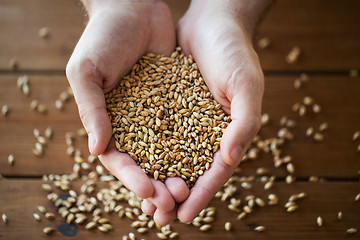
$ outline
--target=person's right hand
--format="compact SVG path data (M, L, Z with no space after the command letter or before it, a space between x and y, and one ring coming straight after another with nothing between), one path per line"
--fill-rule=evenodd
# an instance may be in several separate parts
M149 52L168 55L175 49L175 31L170 11L165 3L158 0L126 1L83 0L89 16L89 21L67 65L66 73L77 103L81 120L88 134L89 149L92 155L98 155L104 166L121 181L127 187L141 198L147 198L163 212L171 212L175 206L176 197L172 196L171 191L163 183L150 180L131 158L128 154L120 153L115 147L114 140L110 141L112 134L112 127L106 109L104 94L114 88L118 83L119 79L128 72L141 56ZM158 223L164 223L169 220L158 219ZM182 187L187 185L180 183Z

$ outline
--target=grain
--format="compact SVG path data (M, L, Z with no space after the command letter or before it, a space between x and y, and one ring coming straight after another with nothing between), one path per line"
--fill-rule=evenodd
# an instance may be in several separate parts
M355 199L355 203L356 202L360 201L360 193L358 193L355 197L354 201Z
M44 134L47 139L51 139L53 135L53 129L51 127L48 127L45 129L45 133Z
M301 53L301 49L297 46L296 46L294 47L293 47L286 57L286 62L290 64L293 64L297 62L299 57Z
M320 124L318 130L320 132L324 131L328 129L328 123L326 122L324 122Z
M2 215L2 220L6 225L8 222L8 218L6 214L4 212Z
M39 214L35 213L32 214L34 219L37 221L41 221L41 218Z
M51 220L55 219L55 215L53 213L47 212L46 214L45 212L45 217L50 220Z
M46 208L44 206L38 205L40 206L37 206L38 211L44 214L47 212Z
M93 229L97 226L96 222L90 221L92 222L87 223L85 227L88 231L89 230Z
M306 107L307 106L313 105L314 101L314 99L313 98L309 96L305 96L303 99L303 103Z
M64 109L64 105L62 101L58 99L58 100L55 101L55 107L59 110L63 110Z
M320 105L315 103L314 105L313 103L312 109L314 113L320 113L321 111L321 106Z
M258 232L262 232L266 230L266 227L264 226L258 226L253 229Z
M104 226L100 225L102 226L99 226L97 227L99 231L104 232L102 233L106 233L110 231L109 229Z
M358 230L355 228L349 228L345 231L349 234L355 234Z
M55 232L57 230L53 227L45 227L44 229L43 227L43 232L48 235L49 235Z
M3 116L7 116L9 112L9 108L8 105L3 105L1 109L2 114Z
M294 173L295 169L294 165L292 163L288 163L286 166L287 171L292 174Z
M338 220L342 220L343 218L343 214L340 210L337 214L337 218Z
M261 38L258 42L258 48L261 49L265 49L269 47L271 43L270 39L266 37Z
M317 227L322 227L323 225L323 220L321 216L318 216L316 220L317 225L319 226Z
M293 206L289 206L286 211L289 212L293 212L297 210L298 208L298 206L296 205L291 205Z
M203 224L205 225L200 226L199 230L202 231L207 231L211 229L211 225L207 224Z
M358 141L356 140L360 139L360 131L355 131L352 138L353 141Z
M44 104L41 103L37 106L36 111L41 114L46 114L48 110L47 111L47 106Z
M186 57L178 47L172 56L172 58L149 54L141 58L128 75L123 78L118 87L105 95L107 111L113 127L113 135L116 141L116 147L119 151L128 153L145 172L156 180L164 181L168 177L181 177L189 187L193 186L198 177L211 167L213 154L220 148L220 141L224 130L231 120L223 111L220 104L215 101L204 81L192 56Z
M316 132L315 134L314 132L313 139L317 142L322 142L324 139L324 135L322 133Z
M9 154L8 159L8 164L12 166L13 166L15 162L15 158L13 154Z
M40 38L48 38L50 34L50 32L49 28L45 27L41 28L40 27L38 34Z
M231 231L232 229L232 224L230 222L226 222L224 226L225 230L227 231Z

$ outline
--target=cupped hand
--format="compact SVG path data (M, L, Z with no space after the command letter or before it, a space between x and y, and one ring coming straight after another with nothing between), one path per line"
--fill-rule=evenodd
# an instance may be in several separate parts
M89 149L92 155L98 155L104 166L138 196L149 199L145 201L155 205L158 212L175 212L176 193L172 197L172 192L163 183L150 180L131 158L128 154L120 153L115 147L114 140L111 140L112 132L111 124L107 114L104 94L114 88L118 83L119 79L128 72L141 56L149 52L168 55L175 49L175 31L170 11L162 1L153 0L133 1L121 1L83 0L89 16L89 21L67 65L66 73L77 103L81 120L89 136ZM160 213L159 222L166 223Z
M207 1L194 1L178 25L178 42L186 54L191 54L197 63L206 83L214 97L222 106L223 110L231 115L232 121L224 132L220 145L220 153L216 153L210 169L200 176L190 193L189 197L178 206L177 215L182 222L189 222L206 206L231 175L244 154L252 139L256 134L260 126L261 112L261 104L264 88L263 74L256 54L252 45L252 33L246 25L246 20L235 14L233 9L219 1L215 1L211 4ZM219 2L218 7L214 2Z

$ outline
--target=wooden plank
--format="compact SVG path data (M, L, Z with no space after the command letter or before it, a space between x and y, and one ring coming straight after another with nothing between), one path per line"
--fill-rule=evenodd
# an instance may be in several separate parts
M13 58L17 58L19 65L19 70L58 70L63 71L70 56L85 26L86 18L78 1L70 1L57 0L49 2L45 0L25 1L18 0L14 1L4 0L0 0L0 22L2 34L0 38L1 53L0 60L0 70L9 70L9 60ZM169 4L174 11L173 17L176 22L185 11L190 1L188 0L184 1L168 0ZM38 35L38 30L43 27L49 27L51 36L47 39L41 39Z
M214 199L209 205L216 208L215 222L211 223L213 229L208 232L201 232L196 227L175 222L171 223L172 229L180 234L179 239L233 239L241 237L241 239L315 239L356 239L360 234L349 235L345 232L349 227L360 228L360 207L359 202L354 202L354 197L359 192L360 182L340 182L314 183L298 182L292 185L288 185L284 183L277 183L271 192L277 194L280 200L278 205L261 208L256 207L252 213L242 220L235 220L238 214L227 209L227 202L222 202L218 199ZM41 214L42 222L36 222L32 217L32 213L37 212L36 205L43 205L51 212L56 213L56 207L46 199L46 194L41 188L41 180L0 180L0 187L0 212L8 214L9 224L0 224L0 240L26 239L30 236L35 239L49 239L41 230L46 226L58 226L64 222L58 214L55 221L46 220ZM107 215L115 229L106 235L97 231L86 231L83 226L77 226L78 232L74 239L103 239L105 235L106 239L118 239L129 232L135 232L134 228L130 227L131 221L127 219L119 219L116 214ZM299 208L296 212L288 213L284 210L284 205L292 194L296 194L304 191L308 196L297 201ZM242 190L234 196L244 201L245 196L249 194L266 199L267 196L260 185L255 185L255 189L247 190ZM151 229L148 234L142 235L136 232L137 238L156 239L156 229ZM254 232L253 227L263 224L267 229L262 233ZM224 231L224 225L228 220L233 226L233 230L229 232ZM316 224L316 219L319 215L323 218L324 224L320 229ZM59 239L68 239L57 231L52 237ZM337 212L342 210L344 217L342 221L337 220ZM126 207L126 203L117 202Z
M266 36L272 40L272 46L268 49L259 51L260 58L264 70L269 71L294 70L301 71L309 70L316 71L347 71L353 68L360 69L360 34L357 30L360 23L360 17L357 11L360 7L360 3L355 0L335 1L315 0L297 0L293 1L279 0L274 4L265 18L258 32L256 39ZM0 38L1 53L0 62L0 70L9 70L8 60L15 57L19 60L19 70L64 70L73 49L83 30L85 20L79 6L73 1L56 0L49 2L45 0L25 1L17 0L13 1L7 0L0 0L0 19L2 34ZM184 1L168 0L169 5L172 10L175 23L181 17L189 4L189 0ZM288 65L285 61L285 57L290 50L295 45L299 46L303 52L299 62L293 65ZM49 27L51 31L51 37L47 39L39 39L38 30L42 27Z
M297 127L291 130L295 136L294 140L285 144L283 148L283 156L288 154L292 156L296 169L294 176L301 178L307 178L312 175L336 179L342 178L353 179L357 177L360 166L360 154L356 152L358 143L352 142L352 136L355 131L360 129L360 110L358 106L360 99L358 92L360 88L360 81L355 78L327 76L310 76L310 80L298 91L293 90L292 85L296 76L268 76L266 80L266 89L263 104L263 112L269 113L271 120L270 124L263 127L259 134L264 138L274 137L280 128L278 121L283 116L287 116L297 121ZM0 118L0 173L7 176L37 176L50 173L65 173L71 171L73 160L65 154L66 148L64 134L69 131L76 132L81 126L74 101L67 103L64 112L59 112L54 106L54 102L62 91L66 90L68 85L64 76L41 76L33 75L29 76L32 92L30 97L25 97L16 87L16 76L3 76L0 79L2 86L0 90L0 105L7 104L10 109L9 116ZM287 173L284 168L274 169L272 158L269 154L260 153L258 160L244 162L241 166L245 175L254 175L257 167L268 167L277 177L285 177ZM38 158L31 153L36 140L33 135L33 128L43 131L48 125L54 128L54 137L48 144L44 157ZM312 96L322 107L323 111L319 114L309 113L304 117L300 117L291 111L291 107L297 100L301 102L303 97L308 95ZM312 139L305 137L305 130L312 125L316 129L322 122L328 122L330 128L324 132L325 140L321 143L317 143ZM31 111L29 106L32 99L36 99L48 105L49 112L46 116ZM81 149L86 157L88 153L86 139L78 137L76 146ZM15 166L10 166L7 162L7 156L11 153L15 155Z
M264 70L279 71L285 70L314 71L346 71L360 68L360 32L357 30L360 23L360 17L358 13L360 6L360 1L340 1L332 0L328 1L316 0L302 1L304 0L288 1L276 1L268 13L260 27L255 41L263 37L267 37L272 41L272 46L268 49L258 51L262 66ZM295 46L299 46L302 52L298 62L292 65L286 63L285 58L290 51Z

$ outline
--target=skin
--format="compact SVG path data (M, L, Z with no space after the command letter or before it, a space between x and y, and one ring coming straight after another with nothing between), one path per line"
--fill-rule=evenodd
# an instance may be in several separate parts
M258 19L270 1L228 0L193 0L188 10L179 22L176 32L172 22L171 12L165 3L159 0L117 1L83 0L84 5L89 15L89 22L73 52L66 69L67 76L74 93L81 120L89 136L89 149L92 155L98 155L104 166L137 195L144 199L142 206L143 213L154 216L155 223L166 225L176 217L185 222L189 222L208 204L215 194L229 178L245 152L250 142L260 127L261 103L264 87L263 75L258 58L252 46L251 38ZM211 168L200 177L190 191L181 178L169 178L163 183L146 176L128 154L118 152L111 136L111 124L106 112L104 94L116 86L119 80L127 73L140 57L148 52L169 55L176 47L176 34L178 43L186 53L193 55L212 94L232 119L222 138L220 152L216 153Z

